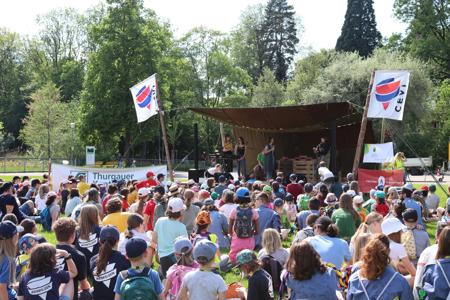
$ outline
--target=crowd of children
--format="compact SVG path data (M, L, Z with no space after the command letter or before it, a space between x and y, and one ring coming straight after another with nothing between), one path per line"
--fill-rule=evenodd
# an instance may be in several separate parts
M271 300L277 297L292 299L401 299L450 299L450 203L440 209L435 185L415 190L409 183L401 187L376 186L365 199L351 173L344 185L329 178L315 185L299 181L295 174L290 175L287 183L281 175L270 182L229 180L219 175L217 182L210 178L201 185L191 180L186 183L166 183L163 176L149 172L145 181L116 182L103 186L88 184L83 176L62 181L57 192L46 180L24 178L2 183L0 194L0 300L79 300L228 299ZM424 226L428 220L437 220L436 244L432 245ZM243 282L226 284L224 278L227 272L238 273L249 282L245 289ZM56 245L49 244L37 231L37 222L45 230L54 232Z

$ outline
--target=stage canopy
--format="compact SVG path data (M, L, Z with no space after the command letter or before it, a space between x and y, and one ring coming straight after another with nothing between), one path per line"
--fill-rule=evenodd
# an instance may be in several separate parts
M361 113L355 110L352 104L347 102L336 103L273 107L237 108L190 108L195 112L232 126L235 139L239 136L243 137L247 146L247 169L251 170L256 163L256 156L264 147L270 137L274 137L277 160L283 157L291 158L301 155L314 156L312 148L319 143L321 137L326 137L331 143L331 159L330 168L335 171L351 172L361 120ZM369 121L365 139L366 143L373 141L373 135Z

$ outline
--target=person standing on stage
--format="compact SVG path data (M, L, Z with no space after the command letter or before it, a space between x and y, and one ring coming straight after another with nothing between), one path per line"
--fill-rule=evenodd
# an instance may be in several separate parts
M229 173L233 171L233 144L230 135L226 134L224 138L223 150L224 166L225 172Z
M265 147L263 151L265 160L264 163L264 167L266 175L266 179L267 181L271 179L272 178L275 166L275 152L274 139L275 138L271 137L268 139L268 143Z
M314 152L315 153L317 157L319 162L321 161L325 161L327 166L329 166L330 160L330 145L325 137L321 137L321 141L317 146L313 148Z
M238 139L237 143L235 147L235 153L237 157L237 168L238 177L245 179L247 174L246 169L246 156L245 158L246 152L246 145L245 145L243 137L238 137Z

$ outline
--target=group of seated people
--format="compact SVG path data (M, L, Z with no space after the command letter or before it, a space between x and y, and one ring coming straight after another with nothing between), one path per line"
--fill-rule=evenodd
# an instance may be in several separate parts
M98 300L183 299L284 299L449 299L450 287L450 205L441 208L433 206L408 183L399 189L386 186L375 187L368 195L363 195L352 175L347 175L347 183L331 186L330 182L304 183L294 174L266 182L233 180L224 176L209 178L202 185L193 181L166 183L163 177L149 172L143 181L120 181L101 186L87 183L84 177L70 178L61 182L56 193L49 182L28 179L2 183L0 201L0 299L53 300L94 299ZM425 226L430 216L438 220L435 232L435 244L431 245ZM225 278L229 272L242 275L243 281L226 284ZM56 239L55 245L45 240L41 230L53 232ZM427 189L434 195L435 188L431 185ZM24 196L21 189L30 187Z

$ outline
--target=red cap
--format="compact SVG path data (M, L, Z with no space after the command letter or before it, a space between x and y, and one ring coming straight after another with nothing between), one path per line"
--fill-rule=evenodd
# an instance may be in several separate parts
M146 177L148 178L149 177L155 176L155 174L151 171L150 171L146 173Z
M210 197L210 193L206 190L201 190L199 194L200 197L204 199L208 198Z
M426 185L422 186L420 189L423 191L429 191L429 187Z

